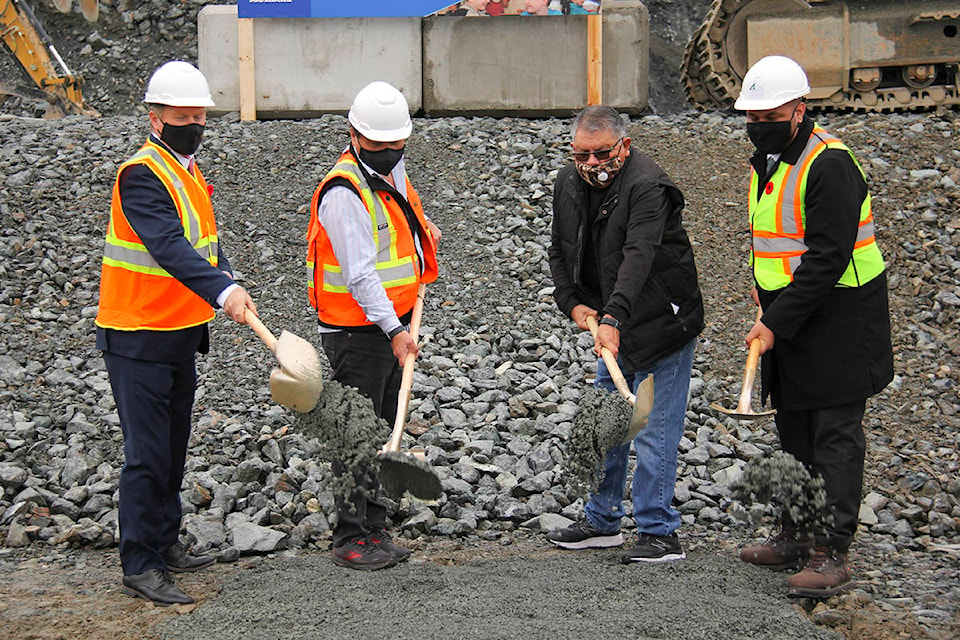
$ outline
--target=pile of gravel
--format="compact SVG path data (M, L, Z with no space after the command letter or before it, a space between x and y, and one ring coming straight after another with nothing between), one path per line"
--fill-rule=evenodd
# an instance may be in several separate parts
M411 418L429 429L402 445L422 447L442 480L444 496L430 504L406 498L390 503L395 530L408 539L448 537L505 543L569 523L581 514L582 495L565 474L568 440L596 367L592 338L556 311L547 261L553 180L567 158L568 120L417 119L408 150L408 169L431 217L445 230L440 250L441 276L426 299L421 356L414 378ZM134 117L48 121L0 115L0 438L0 534L6 545L108 546L116 543L116 499L123 441L104 366L93 341L103 236L115 170L144 140L145 119ZM863 597L913 614L932 629L957 614L960 594L955 550L960 539L960 467L957 377L960 246L958 211L960 152L949 147L960 132L960 116L950 114L825 115L819 120L854 148L871 178L880 243L889 267L897 377L871 404L865 419L868 453L861 531L852 550ZM763 506L735 502L732 487L749 461L778 449L772 421L737 422L715 414L708 405L738 396L744 357L741 341L753 318L745 251L748 241L743 204L749 148L738 116L689 114L637 119L628 125L634 144L660 162L688 196L686 224L696 252L708 321L697 348L685 434L681 440L676 498L686 538L733 546L769 527ZM194 548L230 560L241 554L328 545L333 502L319 440L297 430L293 414L271 402L268 385L273 356L252 333L221 315L212 324L213 351L200 359L195 422L184 484L185 536ZM213 190L222 243L268 325L320 343L304 287L305 234L311 193L346 141L344 118L247 123L230 116L212 120L199 159ZM765 525L757 532L743 524L753 518Z

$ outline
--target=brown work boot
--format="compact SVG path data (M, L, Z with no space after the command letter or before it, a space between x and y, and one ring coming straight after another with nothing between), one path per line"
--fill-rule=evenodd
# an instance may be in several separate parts
M784 525L779 533L770 537L763 544L746 547L740 551L740 559L751 564L777 570L802 566L809 559L809 553L813 543L813 537L808 533L799 531L794 525Z
M851 585L852 575L847 566L847 553L823 547L817 547L806 567L800 572L787 579L788 597L828 598L848 589Z

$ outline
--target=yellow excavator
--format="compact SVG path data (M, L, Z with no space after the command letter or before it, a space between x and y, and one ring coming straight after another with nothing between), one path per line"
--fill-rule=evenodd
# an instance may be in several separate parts
M686 96L694 104L706 109L730 108L739 94L743 77L751 65L765 55L777 54L791 56L805 68L812 90L806 101L815 107L860 111L892 111L960 107L960 0L713 0L704 22L688 43L681 68Z
M34 87L24 87L7 83L0 83L0 101L9 94L29 99L44 98L49 104L46 117L61 117L68 114L76 114L97 117L101 114L83 103L81 88L81 77L71 72L30 7L22 0L0 0L0 39L26 74L33 82ZM94 21L98 18L99 8L97 0L80 0L79 7L86 20ZM54 4L59 11L68 12L72 9L72 0L54 0Z

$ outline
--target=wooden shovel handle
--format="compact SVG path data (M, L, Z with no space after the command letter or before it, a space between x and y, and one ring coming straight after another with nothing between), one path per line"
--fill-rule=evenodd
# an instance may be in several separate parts
M633 405L635 402L635 396L630 390L628 385L613 354L606 347L601 347L600 354L604 361L617 389L624 398ZM592 315L587 317L586 321L589 329L595 340L599 327L596 318Z
M752 394L759 362L762 342L758 337L751 341L747 360L744 371L743 382L737 408L737 413L748 413L752 412L751 406ZM760 320L762 316L762 308L758 307L756 321Z
M271 351L275 352L277 339L272 333L248 307L245 311L245 321L263 341Z
M408 353L404 361L395 422L390 440L384 447L384 451L399 451L404 430L411 392L416 355L412 353ZM414 341L418 343L426 285L420 284L417 299L412 314L410 326L410 333Z

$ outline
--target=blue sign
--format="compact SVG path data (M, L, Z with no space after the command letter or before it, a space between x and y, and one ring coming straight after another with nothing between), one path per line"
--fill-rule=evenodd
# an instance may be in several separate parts
M602 0L462 0L458 1L444 0L238 0L238 14L240 18L327 18L372 17L422 17L435 15L468 16L482 17L508 15L538 16L555 15L582 15L599 14Z
M238 17L243 18L311 18L362 17L420 17L427 16L456 3L449 0L308 0L238 0Z

